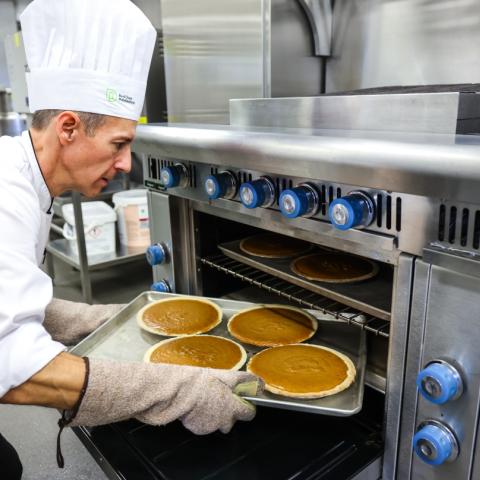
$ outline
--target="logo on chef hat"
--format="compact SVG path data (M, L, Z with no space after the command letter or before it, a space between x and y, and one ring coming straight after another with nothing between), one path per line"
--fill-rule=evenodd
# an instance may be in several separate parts
M114 89L110 88L106 88L106 98L108 102L113 103L119 102L126 103L133 105L136 103L134 99L129 95L121 93L119 93Z
M117 102L118 98L118 95L115 89L107 88L106 91L106 97L107 101L112 103Z

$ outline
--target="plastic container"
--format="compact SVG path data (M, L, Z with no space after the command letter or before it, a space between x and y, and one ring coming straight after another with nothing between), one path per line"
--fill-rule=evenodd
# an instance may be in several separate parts
M116 193L111 197L117 213L119 237L120 243L128 248L143 249L150 245L149 214L147 200L147 190L141 189L136 189Z
M100 256L109 256L116 253L115 234L115 230L116 214L113 208L104 202L98 201L81 203L85 235L86 248L88 257ZM68 240L72 254L78 257L78 249L73 204L67 204L62 207L62 214L66 222L63 227L63 235Z

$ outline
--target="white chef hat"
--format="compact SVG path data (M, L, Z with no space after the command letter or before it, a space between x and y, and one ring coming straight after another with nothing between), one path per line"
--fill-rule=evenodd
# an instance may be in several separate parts
M129 0L33 0L20 16L28 66L27 81L30 111L49 109L73 110L115 116L138 121L143 106L147 77L156 37L156 31L145 15Z

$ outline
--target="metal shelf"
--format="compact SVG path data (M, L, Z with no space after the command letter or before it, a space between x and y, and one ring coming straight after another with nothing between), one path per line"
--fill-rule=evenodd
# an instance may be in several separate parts
M142 258L146 255L144 249L140 250L130 251L123 245L118 245L116 251L116 252L110 255L101 255L90 257L88 257L88 269L92 270L104 268L119 264L137 260ZM60 259L66 263L77 269L81 268L79 257L72 252L68 240L64 239L55 239L57 240L50 241L46 248L47 252Z
M226 256L281 279L310 291L361 311L380 319L389 321L391 316L391 306L393 279L393 272L389 266L378 263L379 273L372 278L361 282L351 283L330 283L309 281L293 273L291 269L291 263L294 259L293 257L282 259L274 259L251 256L242 251L240 247L241 241L238 240L218 245L219 250Z
M389 322L358 310L293 284L221 254L207 258L200 258L201 263L217 270L287 299L309 309L319 310L326 314L332 315L336 318L379 336L389 338Z
M120 245L114 254L106 256L87 257L83 218L81 205L84 201L101 200L110 200L113 194L128 189L131 184L128 177L124 176L122 180L114 180L107 188L94 198L86 198L78 192L71 192L66 195L55 198L52 206L53 214L62 217L62 206L72 202L75 222L75 228L78 233L77 243L78 255L73 253L67 240L63 239L50 240L46 248L47 269L50 276L54 279L54 269L53 256L79 270L84 302L92 303L92 292L89 271L129 262L142 258L144 251L130 251ZM62 236L62 231L60 227L52 222L52 231L56 234Z

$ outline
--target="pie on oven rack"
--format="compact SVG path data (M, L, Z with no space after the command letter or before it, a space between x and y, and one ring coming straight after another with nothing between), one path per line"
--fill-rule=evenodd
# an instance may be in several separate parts
M379 269L378 265L371 260L348 254L342 253L322 252L303 256L292 261L290 268L295 274L308 280L332 283L346 283L363 281L373 277L378 273Z

